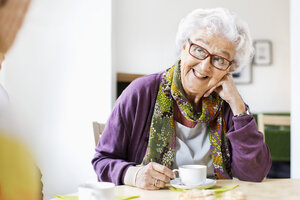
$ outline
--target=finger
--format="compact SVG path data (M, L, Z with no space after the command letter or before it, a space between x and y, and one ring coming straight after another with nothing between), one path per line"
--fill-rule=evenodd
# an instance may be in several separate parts
M149 176L147 178L143 180L140 184L136 185L138 187L143 189L152 190L156 190L160 188L158 187L157 187L153 184L155 184L155 179Z
M204 97L208 97L215 89L216 87L215 86L213 87L204 94Z
M221 82L218 83L209 90L204 94L204 97L208 97L214 90L215 92L215 89L221 85Z
M217 87L214 91L219 94L221 92L222 88L221 87Z
M161 188L155 186L152 184L148 186L143 189L152 190L157 190Z
M222 86L222 85L224 82L223 78L221 81L220 81L214 86L204 94L204 97L208 97L214 90L215 92L217 88L221 86Z
M154 169L150 172L151 177L155 179L159 180L163 182L168 183L170 182L170 178L164 174L163 174L159 172Z
M222 80L225 82L228 82L226 81L234 83L234 80L232 74L228 74L225 76L224 77Z
M149 181L146 189L153 190L157 190L161 188L159 186L160 182L159 184L160 181L154 178L150 178L150 180Z
M173 173L172 170L164 166L154 162L152 162L152 165L153 169L169 177L170 178L175 178Z
M230 73L229 72L226 76L230 78L233 78L232 74Z
M165 182L158 180L157 180L155 185L153 186L160 188L164 188L165 186Z

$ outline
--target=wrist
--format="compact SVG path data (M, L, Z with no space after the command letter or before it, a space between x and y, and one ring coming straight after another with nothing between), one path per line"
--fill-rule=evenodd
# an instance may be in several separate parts
M139 171L142 167L140 166L130 166L127 170L125 175L124 182L125 185L136 186L136 181L137 175Z
M234 117L239 117L247 115L251 115L251 114L248 108L246 106L246 110L245 111L238 114L235 114Z
M234 116L236 115L240 115L241 113L245 113L247 110L247 108L245 104L241 98L238 99L230 103L229 104L234 115Z

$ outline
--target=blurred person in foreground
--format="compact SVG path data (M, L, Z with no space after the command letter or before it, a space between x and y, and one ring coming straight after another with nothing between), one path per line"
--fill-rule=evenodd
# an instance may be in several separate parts
M8 127L12 126L10 118L9 103L8 94L0 83L0 200L38 200L42 199L42 190L41 175L39 170L35 164L33 157L24 144L17 138L13 134ZM14 39L21 24L30 1L28 0L0 0L0 71L1 69L5 54L11 46Z
M215 9L197 9L186 16L179 24L176 40L177 47L180 55L175 65L165 71L140 78L132 82L123 92L116 102L112 113L96 148L96 152L92 163L100 181L109 181L119 185L124 184L152 190L163 188L174 176L171 170L185 164L201 164L207 166L207 176L216 179L230 179L234 177L246 181L262 181L269 171L271 164L271 158L269 150L264 141L262 133L258 131L255 120L248 107L244 102L237 89L232 76L230 72L238 71L251 61L253 53L252 43L246 23L226 9L217 8Z

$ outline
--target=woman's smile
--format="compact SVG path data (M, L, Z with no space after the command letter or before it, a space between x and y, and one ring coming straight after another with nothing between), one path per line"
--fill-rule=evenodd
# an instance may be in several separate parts
M204 80L208 78L208 76L204 75L202 75L193 68L192 71L196 78L200 80Z

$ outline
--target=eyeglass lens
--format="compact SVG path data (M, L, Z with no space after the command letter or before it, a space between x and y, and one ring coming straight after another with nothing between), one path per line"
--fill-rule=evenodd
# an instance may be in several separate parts
M222 69L226 69L230 64L231 63L227 60L219 56L215 55L210 55L210 53L208 51L201 47L197 45L193 44L191 44L190 53L193 56L201 60L203 60L207 58L209 56L211 56L211 64L215 66L217 68Z

